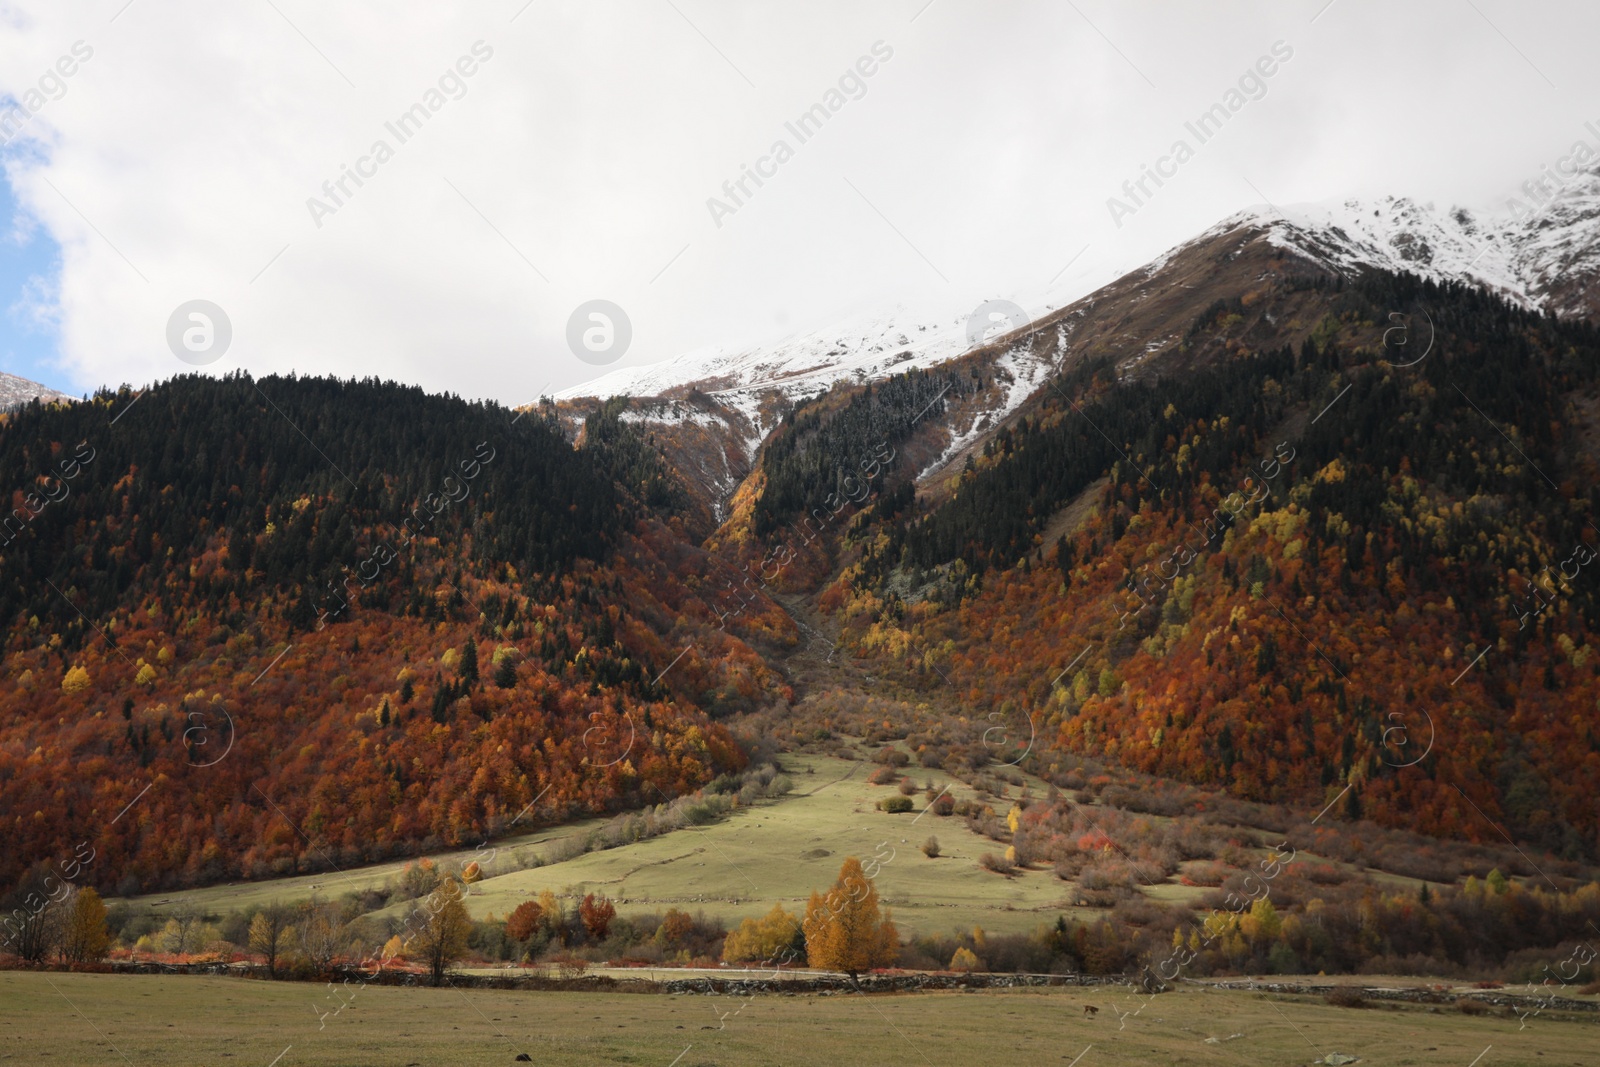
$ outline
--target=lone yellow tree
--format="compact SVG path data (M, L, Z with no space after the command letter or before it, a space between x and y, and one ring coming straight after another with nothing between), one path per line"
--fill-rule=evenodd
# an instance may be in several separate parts
M107 910L94 888L84 888L73 893L66 906L64 926L62 932L61 953L64 959L74 962L93 962L104 958L110 948L110 939L106 924Z
M434 985L441 985L446 967L465 953L472 924L463 900L463 888L455 879L447 877L413 912L408 922L412 935L407 941L405 954L408 958L426 962L430 969Z
M813 892L807 906L802 926L804 931L808 961L811 967L846 972L857 986L859 972L894 963L899 947L898 933L887 910L880 913L878 893L872 880L866 876L858 858L847 856L833 887L824 895Z

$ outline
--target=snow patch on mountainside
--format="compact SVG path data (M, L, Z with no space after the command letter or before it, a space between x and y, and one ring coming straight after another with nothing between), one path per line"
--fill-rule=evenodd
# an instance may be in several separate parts
M1440 212L1434 205L1390 198L1373 205L1351 200L1338 205L1309 206L1285 211L1274 227L1274 242L1304 252L1319 253L1344 269L1367 265L1412 273L1438 281L1469 279L1527 306L1531 301L1513 249L1508 246L1501 220L1480 218L1462 207Z
M18 376L0 372L0 410L21 406L36 398L46 402L57 400L70 401L78 399L41 384Z
M965 351L965 318L914 317L900 308L890 313L857 317L813 332L770 343L696 350L654 364L621 368L557 394L557 398L672 395L692 385L757 421L761 400L771 391L791 400L818 394L843 380L867 381L942 362Z
M621 412L619 417L622 422L638 424L669 422L678 425L687 425L709 430L720 430L728 427L725 419L680 402L668 401L638 409Z
M1047 356L1042 357L1031 352L1025 343L1013 346L995 360L996 374L1006 376L1003 398L996 407L971 413L969 424L958 431L952 426L952 440L938 457L915 475L918 481L946 466L954 458L992 428L1001 424L1023 405L1061 366L1071 332L1071 325L1061 323L1057 328L1056 343Z
M1560 316L1595 316L1600 296L1589 294L1589 288L1600 276L1600 172L1589 172L1584 181L1571 182L1543 210L1507 234L1532 294L1541 300L1544 308Z
M693 388L735 414L736 428L750 462L787 407L799 399L817 396L837 384L875 381L910 370L930 368L960 355L971 347L965 338L967 315L916 315L898 307L889 313L859 316L813 332L794 335L774 343L697 350L650 365L621 368L557 394L556 399L621 396L683 398ZM645 409L633 417L641 421L676 421L679 415L664 409ZM680 409L696 422L714 418L685 404Z

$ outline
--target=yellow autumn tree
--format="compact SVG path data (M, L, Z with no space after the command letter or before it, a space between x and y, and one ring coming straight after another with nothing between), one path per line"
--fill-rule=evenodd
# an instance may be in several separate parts
M898 954L900 937L887 910L880 912L878 893L872 880L866 876L859 860L852 856L845 859L835 884L825 895L812 892L802 924L809 963L812 967L846 972L857 986L859 971L892 964Z
M981 969L981 964L976 955L970 950L964 947L958 947L952 957L948 968L952 971L968 973Z
M74 694L89 689L92 683L88 672L83 666L74 666L66 672L61 685L63 692Z
M104 958L110 947L110 938L106 924L106 908L94 888L84 888L73 893L72 898L66 909L64 927L62 934L61 953L65 959L75 962L93 962Z
M1282 923L1276 909L1269 899L1264 896L1253 903L1248 913L1240 919L1239 926L1245 938L1254 943L1268 943L1277 939L1281 931Z
M797 958L796 936L800 931L800 923L778 903L765 917L745 919L738 928L729 934L724 942L723 959L728 962L761 961L777 965Z

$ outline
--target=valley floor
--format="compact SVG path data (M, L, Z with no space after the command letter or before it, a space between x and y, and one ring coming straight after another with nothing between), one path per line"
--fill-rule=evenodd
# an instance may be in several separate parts
M300 1065L447 1067L527 1061L547 1065L639 1064L660 1067L877 1063L960 1065L999 1063L1132 1067L1156 1063L1198 1065L1347 1063L1427 1067L1577 1067L1593 1064L1600 1037L1596 1020L1540 1015L1521 1030L1515 1015L1468 1016L1451 1009L1407 1005L1361 1009L1338 1008L1316 999L1192 987L1156 998L1140 1014L1118 1017L1134 1004L1114 989L1041 989L895 995L765 996L609 994L377 987L359 990L337 1016L321 1017L331 1002L319 985L220 978L7 972L0 975L0 1061L20 1064L293 1067Z
M879 860L877 884L905 937L981 927L994 933L1026 933L1051 922L1074 903L1075 889L1046 869L1029 870L1009 879L978 867L978 856L1004 847L969 830L963 819L913 813L889 816L875 807L893 788L866 784L873 746L862 744L858 761L805 753L784 754L783 763L795 783L792 794L739 811L719 822L539 866L522 866L565 839L583 836L602 821L589 820L494 844L501 851L484 864L485 878L472 886L466 902L474 918L502 917L546 888L571 899L593 891L610 895L625 916L679 907L734 924L764 914L776 903L798 913L811 892L831 884L845 855ZM152 895L129 903L168 909L189 900L216 912L320 895L325 899L387 883L404 864L392 863L340 872ZM912 776L962 800L975 795L971 787L941 771L916 770ZM939 837L943 854L931 861L918 848L930 835ZM1202 892L1175 885L1160 887L1173 899ZM463 861L473 856L466 851L434 856L439 862ZM375 914L400 917L409 905L401 902ZM1040 796L1046 784L1024 776Z

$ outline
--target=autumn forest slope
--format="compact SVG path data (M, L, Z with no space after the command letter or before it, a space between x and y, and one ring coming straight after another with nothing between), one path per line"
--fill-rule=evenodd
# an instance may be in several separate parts
M1039 736L1035 758L1047 773L1054 753L1094 754L1152 773L1225 788L1243 798L1312 806L1340 797L1342 815L1449 837L1495 839L1502 830L1560 856L1594 858L1600 840L1593 786L1600 780L1595 633L1595 381L1600 345L1593 328L1523 312L1480 292L1374 272L1350 283L1284 276L1207 308L1172 353L1209 346L1227 357L1127 376L1112 358L1079 358L1015 421L993 436L947 491L852 526L840 559L843 573L819 597L842 623L848 647L890 678ZM1054 520L1072 504L1084 519L1067 529Z
M745 642L721 630L695 588L715 564L682 535L674 477L645 442L605 411L592 418L586 448L573 448L553 422L388 383L244 377L181 377L141 394L107 393L76 405L22 408L0 426L0 483L14 487L0 568L6 686L0 692L0 804L8 846L0 856L0 882L87 839L97 854L87 879L124 892L349 864L639 804L687 791L744 761L720 719L783 692L781 680ZM776 643L791 639L777 610L747 613L744 630Z

